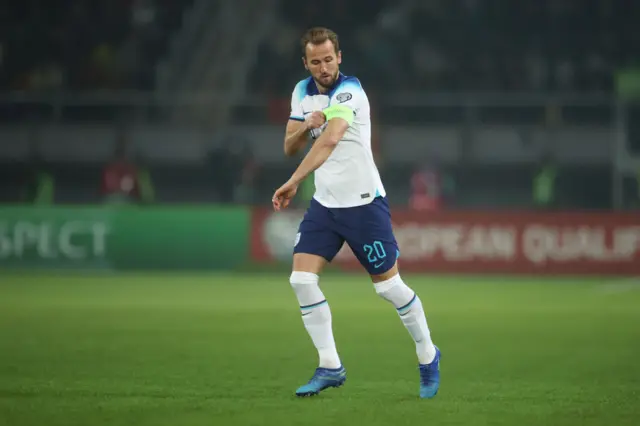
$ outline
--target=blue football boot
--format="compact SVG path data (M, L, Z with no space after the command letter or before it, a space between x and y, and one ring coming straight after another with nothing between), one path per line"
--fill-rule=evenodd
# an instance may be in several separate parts
M441 355L440 351L436 346L436 354L434 360L428 364L419 364L420 380L420 398L431 398L435 397L438 391L440 382L440 361Z
M336 388L342 386L346 379L346 370L342 365L340 368L334 369L323 368L321 367L317 368L313 376L308 383L300 387L296 391L296 395L301 397L308 396L313 396L318 394L325 389L332 387Z

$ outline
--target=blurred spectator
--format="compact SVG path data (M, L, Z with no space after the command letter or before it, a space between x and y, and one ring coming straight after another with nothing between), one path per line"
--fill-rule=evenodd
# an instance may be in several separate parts
M558 172L556 163L551 155L545 152L541 157L533 181L533 201L535 206L542 209L547 209L555 207L556 197L556 184Z
M259 165L253 153L249 144L245 143L240 154L242 163L240 176L238 181L235 186L234 195L234 202L241 204L253 204L255 201L255 191L256 181L259 171Z
M55 187L55 182L53 176L49 170L47 164L37 152L33 150L28 164L27 175L25 183L23 199L26 203L41 205L50 205L54 203Z
M437 158L433 156L428 159L419 163L415 169L411 179L411 185L410 208L417 211L437 211L445 208L446 196L451 192L452 186L452 182L450 178L441 167Z
M130 159L126 139L121 139L117 145L114 157L110 162L106 164L103 170L101 188L101 192L104 202L112 204L135 204L139 203L148 204L154 201L154 192L149 173L138 161L138 164Z
M638 65L630 65L628 64L619 68L616 72L615 78L616 82L615 86L617 95L622 98L629 100L640 100L640 60Z

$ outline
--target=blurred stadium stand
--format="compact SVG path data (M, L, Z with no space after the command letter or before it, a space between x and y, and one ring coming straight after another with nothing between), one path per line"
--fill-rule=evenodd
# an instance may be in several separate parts
M603 209L625 206L640 195L637 188L640 148L638 108L621 100L616 77L640 61L640 2L629 0L360 0L299 3L288 0L263 0L260 7L247 0L117 0L94 2L78 0L31 0L0 5L0 147L1 201L18 202L35 152L55 178L56 203L99 203L100 173L124 135L137 159L148 167L159 203L237 202L268 204L273 189L286 179L297 162L283 158L281 144L293 85L305 76L298 40L303 30L315 24L331 27L339 33L344 54L343 73L358 75L373 102L376 156L393 205L408 205L411 176L428 159L456 183L447 203L452 208L526 208L532 206L532 180L543 156L550 154L559 167L556 208ZM240 199L228 188L251 187Z
M613 72L630 60L638 40L636 28L640 7L635 1L570 0L524 0L516 2L505 0L451 0L409 1L365 0L345 2L338 0L312 4L305 8L291 0L283 0L282 5L281 25L276 35L277 43L264 41L259 64L272 63L278 67L255 67L251 84L257 90L286 95L291 90L287 82L303 75L299 65L296 35L315 22L325 22L340 33L346 56L345 70L362 77L369 90L385 93L411 90L416 87L430 91L610 91L613 87Z

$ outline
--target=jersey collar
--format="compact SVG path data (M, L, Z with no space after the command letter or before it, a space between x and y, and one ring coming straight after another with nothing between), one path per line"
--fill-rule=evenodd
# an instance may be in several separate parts
M318 89L313 78L309 76L309 80L307 84L307 94L311 96L315 95L319 95L321 94ZM334 94L335 91L346 78L346 76L339 71L338 77L335 82L326 95L330 97Z

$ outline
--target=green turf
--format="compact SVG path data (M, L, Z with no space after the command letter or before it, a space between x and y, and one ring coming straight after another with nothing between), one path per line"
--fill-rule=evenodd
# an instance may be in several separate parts
M308 379L317 361L315 352L302 324L286 275L112 275L57 275L4 275L0 280L0 425L30 426L113 425L139 426L184 425L510 425L638 425L640 407L640 291L631 287L605 291L598 280L443 278L405 277L423 298L435 341L442 348L442 387L435 400L419 400L414 344L391 306L377 297L364 276L327 276L322 285L332 307L336 340L349 375L345 386L308 399L295 399L292 391Z

